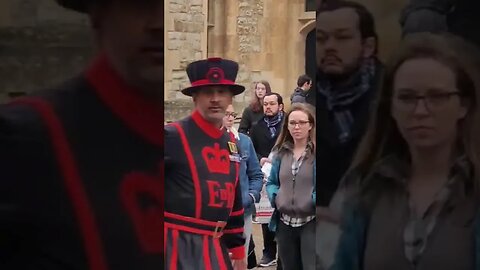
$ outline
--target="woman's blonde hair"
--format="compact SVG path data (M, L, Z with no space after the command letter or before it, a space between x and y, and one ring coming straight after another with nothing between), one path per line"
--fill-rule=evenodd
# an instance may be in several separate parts
M463 151L473 166L475 180L479 178L480 174L479 151L479 138L480 134L478 129L480 121L478 109L479 99L478 90L480 77L478 71L480 66L480 62L477 54L480 49L455 36L448 34L417 33L406 37L392 56L386 67L382 85L373 104L373 110L367 130L361 142L351 165L350 169L362 178L366 177L372 170L375 163L387 156L393 154L401 158L410 159L409 149L406 142L401 135L391 114L394 77L400 66L407 61L413 59L426 58L438 61L448 66L455 74L457 87L461 94L463 104L468 107L466 117L459 122L458 129L458 150ZM479 186L476 182L475 187L478 192Z

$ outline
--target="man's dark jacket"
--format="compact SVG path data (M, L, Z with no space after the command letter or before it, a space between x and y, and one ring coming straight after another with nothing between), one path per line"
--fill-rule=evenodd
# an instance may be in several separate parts
M276 133L273 139L272 136L271 138L269 129L266 123L262 117L252 129L250 136L256 152L257 156L259 160L264 157L268 157L280 133L282 125L282 121L276 125Z
M350 108L354 119L354 123L350 140L345 143L340 143L337 134L333 118L333 113L327 109L326 100L325 96L317 93L316 119L317 123L316 127L317 139L317 191L317 205L322 206L328 206L331 199L345 173L351 164L353 157L360 142L366 130L371 112L372 102L376 96L382 71L381 63L377 63L377 74L372 78L371 89L354 102Z

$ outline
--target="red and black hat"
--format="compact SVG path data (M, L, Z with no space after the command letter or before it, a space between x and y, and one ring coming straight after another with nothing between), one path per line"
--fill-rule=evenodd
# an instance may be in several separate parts
M83 13L87 12L88 6L90 4L96 0L56 0L57 3L61 6L68 9Z
M180 92L188 96L192 96L193 91L206 86L227 86L232 92L234 96L240 94L246 90L244 86L235 83L239 67L237 62L230 60L219 58L207 58L209 59L192 62L188 65L186 71L192 86L184 89Z

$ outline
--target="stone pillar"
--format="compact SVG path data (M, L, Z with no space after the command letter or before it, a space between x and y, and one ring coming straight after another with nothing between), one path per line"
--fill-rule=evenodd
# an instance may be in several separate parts
M241 0L236 3L230 3L227 9L228 26L226 50L227 56L239 62L240 70L237 79L238 82L247 87L247 91L242 95L236 98L237 102L242 102L246 105L251 96L251 83L255 80L261 79L261 75L254 79L254 74L261 74L263 66L252 66L251 59L259 58L262 48L262 38L260 26L264 15L264 0Z
M225 53L226 33L226 26L225 6L231 1L217 0L209 0L209 6L210 6L208 18L209 25L208 48L208 57L224 57Z
M166 23L165 28L166 32L165 71L165 121L173 120L188 113L192 109L191 98L182 95L180 90L190 85L185 69L189 63L204 58L207 54L206 50L207 38L206 26L207 22L207 6L208 0L167 0L166 3Z

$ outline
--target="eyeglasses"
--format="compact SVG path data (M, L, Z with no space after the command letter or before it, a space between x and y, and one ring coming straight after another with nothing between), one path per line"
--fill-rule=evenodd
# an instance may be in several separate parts
M298 125L300 127L305 127L309 122L310 124L310 121L306 121L303 120L299 121L289 121L288 124L290 127L296 127Z
M451 97L456 95L460 96L462 94L459 92L447 92L443 93L432 93L424 95L406 94L400 94L394 97L393 101L394 107L400 110L412 112L417 106L419 101L423 100L427 110L431 112L442 108L449 102Z
M237 113L233 112L225 112L225 116L228 117L232 116L235 120L236 119L238 115Z

